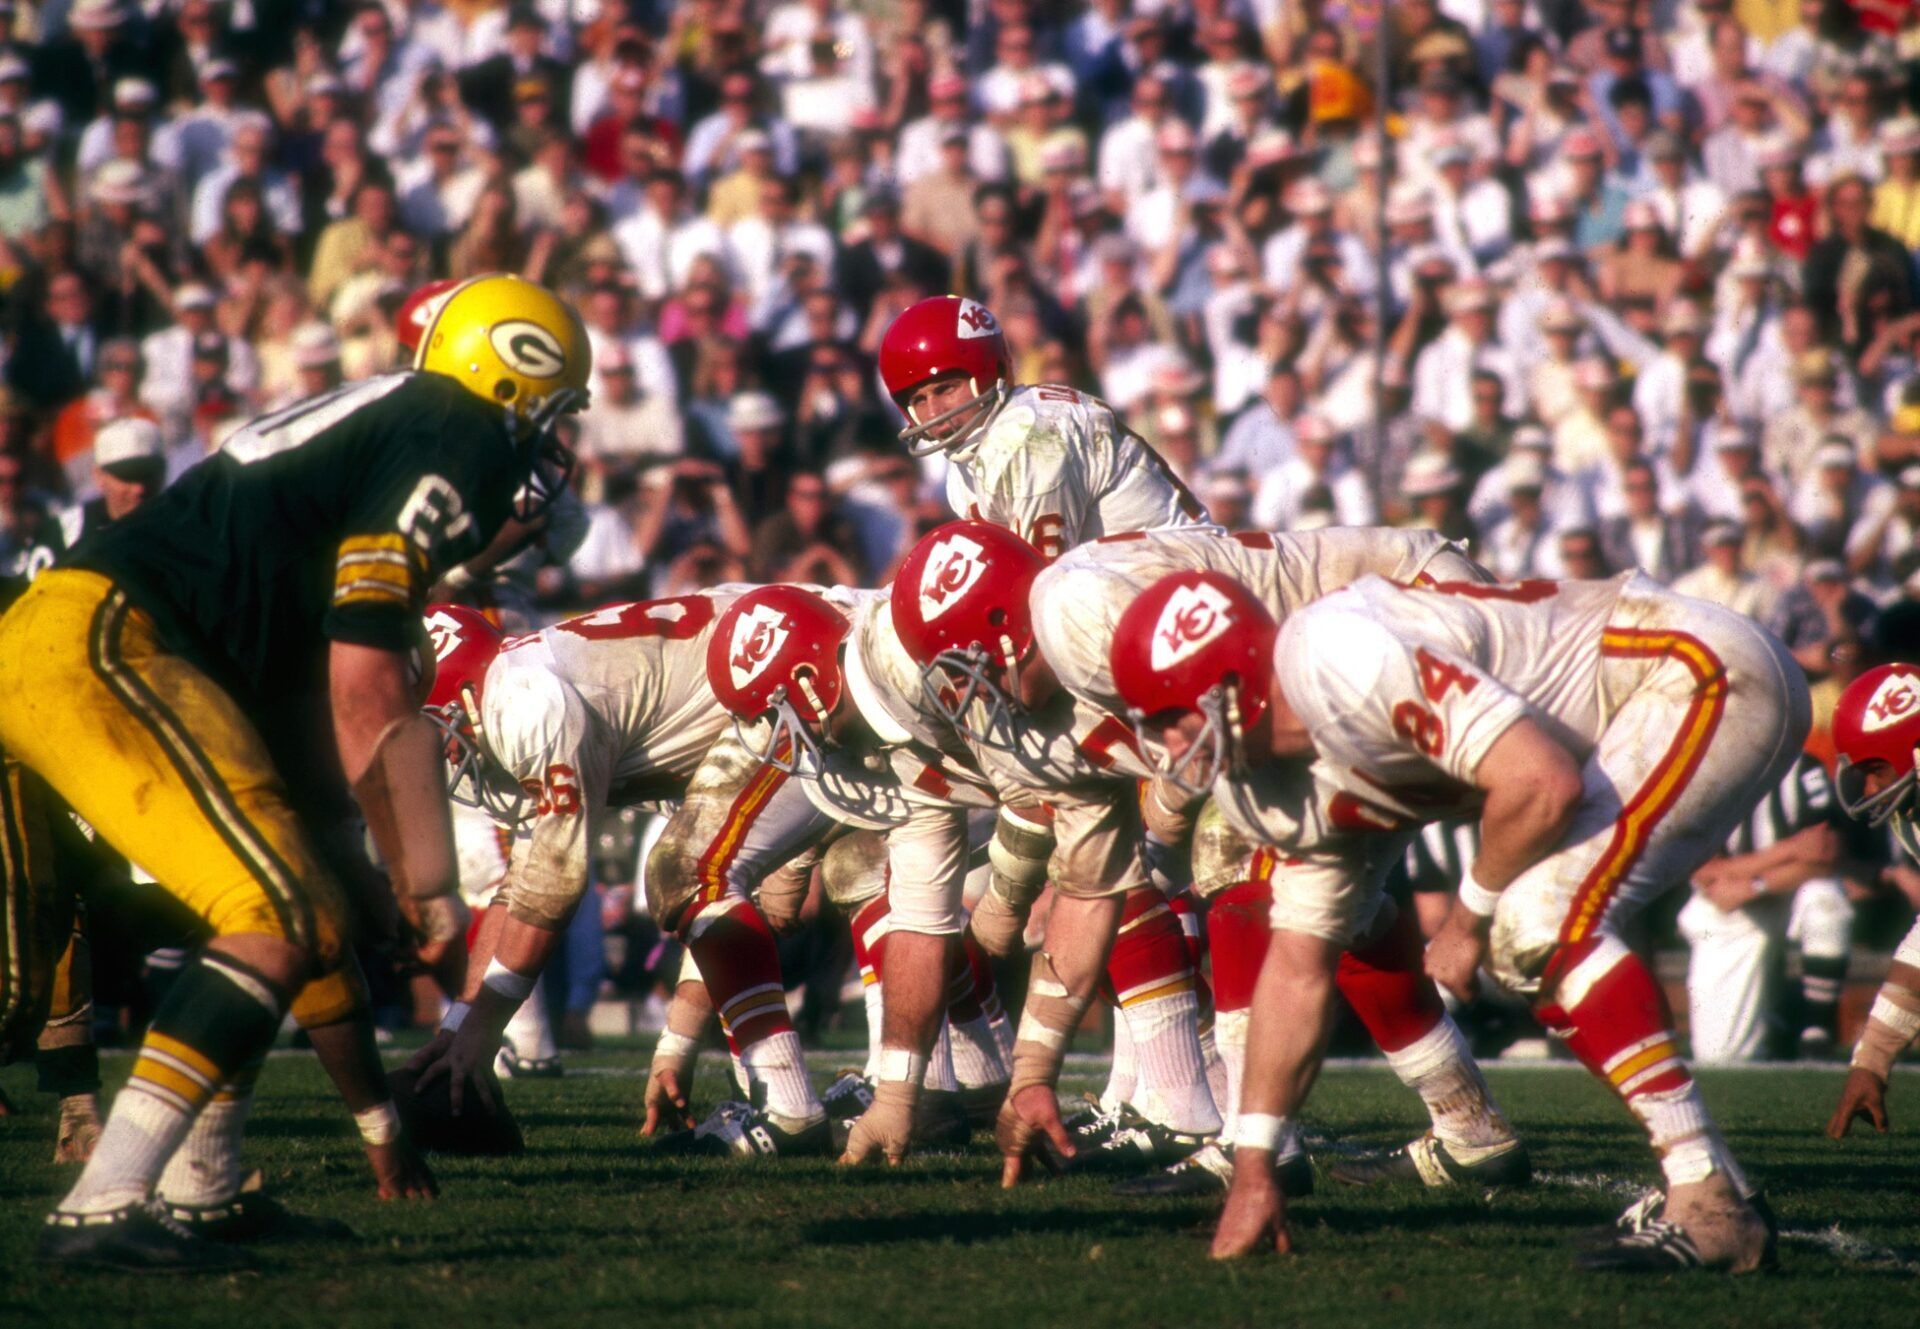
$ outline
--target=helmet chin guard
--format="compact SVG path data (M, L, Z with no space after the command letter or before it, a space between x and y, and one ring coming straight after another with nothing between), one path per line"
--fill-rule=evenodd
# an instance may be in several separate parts
M1024 708L1019 701L1019 662L1011 641L1002 636L1000 658L996 659L978 642L968 647L945 650L921 669L922 690L931 705L970 740L994 751L1013 752L1019 750ZM1004 688L994 675L1003 671L1006 681Z
M1237 698L1237 684L1231 681L1214 686L1196 700L1194 710L1203 717L1202 727L1190 746L1176 758L1166 746L1151 737L1146 714L1136 709L1129 710L1129 721L1156 776L1167 780L1190 797L1199 798L1209 794L1218 778L1232 774L1240 767L1240 756L1244 751L1244 730Z
M826 750L834 746L823 734L817 735L789 697L787 687L775 689L765 713L751 722L757 724L762 718L770 722L770 728L764 744L756 745L747 729L748 721L736 715L733 720L736 736L744 748L758 760L776 769L803 779L817 780L823 777L826 767ZM795 678L795 684L818 717L818 723L824 731L827 714L820 709L820 700L802 673Z

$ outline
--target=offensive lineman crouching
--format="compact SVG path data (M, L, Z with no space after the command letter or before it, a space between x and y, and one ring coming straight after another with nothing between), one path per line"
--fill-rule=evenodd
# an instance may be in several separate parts
M1622 925L1650 900L1688 878L1794 761L1810 724L1804 679L1781 645L1744 618L1670 594L1635 573L1603 582L1400 589L1373 577L1276 622L1246 587L1218 574L1181 573L1158 582L1126 611L1110 646L1114 680L1144 738L1160 748L1163 768L1212 787L1228 807L1305 764L1387 824L1415 822L1478 806L1482 848L1426 961L1430 974L1464 997L1484 958L1503 982L1532 996L1540 1019L1620 1095L1648 1131L1668 1183L1662 1212L1580 1260L1587 1269L1667 1271L1698 1266L1745 1272L1773 1261L1773 1234L1678 1053L1662 995L1645 965L1619 938ZM1239 1143L1243 1157L1265 1164L1260 1128L1275 1140L1304 1100L1327 1036L1332 958L1326 933L1297 924L1277 927L1257 991ZM1239 1166L1212 1248L1217 1258L1245 1254L1267 1241L1289 1250L1284 1201L1264 1164Z

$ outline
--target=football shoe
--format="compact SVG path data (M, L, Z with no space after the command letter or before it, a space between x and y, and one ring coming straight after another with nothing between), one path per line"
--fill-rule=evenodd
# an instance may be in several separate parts
M1209 1142L1186 1158L1152 1175L1123 1180L1113 1187L1113 1194L1132 1198L1149 1197L1188 1197L1223 1194L1231 1183L1234 1165L1230 1148ZM1297 1199L1312 1195L1315 1183L1311 1160L1302 1152L1277 1161L1275 1170L1277 1183L1286 1199Z
M191 1233L209 1240L232 1243L263 1241L327 1241L358 1240L355 1231L341 1220L298 1214L264 1192L243 1190L224 1203L212 1205L186 1205L160 1200L155 1202L167 1217Z
M1583 1272L1667 1273L1709 1267L1693 1237L1683 1227L1663 1216L1664 1196L1656 1208L1643 1210L1645 1196L1619 1220L1625 1223L1631 1215L1638 1224L1637 1230L1618 1231L1611 1241L1576 1253L1574 1265ZM1778 1268L1778 1229L1774 1213L1762 1197L1756 1195L1749 1203L1766 1234L1757 1269L1770 1272Z
M1098 1143L1083 1146L1076 1136L1077 1153L1064 1162L1063 1171L1075 1175L1095 1175L1138 1172L1166 1167L1190 1156L1208 1142L1208 1137L1178 1132L1145 1118L1129 1105L1122 1105L1112 1130Z
M858 1070L847 1068L841 1070L836 1078L820 1096L830 1120L838 1122L850 1122L871 1107L874 1100L872 1083Z
M1344 1185L1417 1184L1433 1188L1452 1186L1523 1186L1532 1180L1530 1157L1522 1141L1515 1139L1492 1146L1476 1148L1441 1141L1430 1132L1388 1153L1341 1161L1327 1167L1328 1176Z
M562 1060L558 1055L542 1058L521 1058L510 1045L503 1045L494 1062L494 1069L497 1079L537 1079L558 1078L564 1074Z
M781 1125L766 1111L741 1102L721 1103L699 1126L663 1137L654 1149L664 1154L697 1157L741 1158L826 1156L835 1153L832 1125L826 1116L792 1131Z
M137 1273L226 1273L253 1267L246 1254L228 1245L194 1233L172 1219L155 1202L143 1201L101 1214L75 1214L56 1212L48 1217L38 1243L39 1259L52 1264Z

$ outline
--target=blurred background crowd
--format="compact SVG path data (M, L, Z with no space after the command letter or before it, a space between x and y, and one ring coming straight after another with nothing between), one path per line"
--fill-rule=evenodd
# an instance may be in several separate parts
M1109 400L1226 524L1288 530L1381 522L1429 525L1461 539L1501 577L1593 577L1630 567L1765 621L1794 649L1824 706L1875 655L1907 649L1920 585L1920 18L1906 0L1393 0L1262 0L532 0L0 0L0 573L32 573L95 512L109 517L156 491L249 416L401 362L393 315L420 282L508 269L552 285L577 302L595 345L594 405L577 423L578 497L535 550L464 588L526 624L592 604L739 579L875 584L946 510L938 461L909 458L873 366L891 316L921 296L953 290L987 302L1007 329L1021 382L1066 381ZM100 431L135 415L157 429Z

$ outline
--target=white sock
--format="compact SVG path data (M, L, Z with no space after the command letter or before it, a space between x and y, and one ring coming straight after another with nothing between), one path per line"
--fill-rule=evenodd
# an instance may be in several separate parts
M1430 1032L1401 1050L1384 1054L1401 1082L1419 1094L1429 1110L1434 1135L1442 1141L1467 1147L1487 1147L1512 1139L1512 1131L1493 1102L1490 1090L1464 1039L1452 1018L1444 1015Z
M966 1022L949 1021L953 1070L960 1086L967 1089L1006 1084L1010 1077L1008 1063L1002 1052L989 1020L982 1016Z
M252 1102L251 1088L231 1098L215 1097L200 1113L180 1146L173 1152L158 1182L157 1193L167 1201L190 1206L209 1206L222 1204L238 1193L243 1179L241 1156L243 1133Z
M864 1074L869 1081L877 1081L884 1014L883 986L879 981L864 984L863 995L867 1025L868 1053Z
M927 1070L923 1085L928 1091L958 1092L960 1084L956 1077L949 1026L944 1020L929 1058Z
M1222 1120L1224 1132L1231 1110L1232 1089L1224 1062L1219 1050L1217 1036L1217 1011L1215 1018L1199 1031L1199 1046L1209 1093Z
M765 1089L764 1105L770 1113L802 1123L824 1118L824 1110L815 1094L806 1070L804 1055L797 1033L790 1030L768 1036L743 1049L741 1058L747 1073L750 1089Z
M1136 1084L1131 1101L1143 1116L1175 1131L1196 1135L1214 1135L1223 1125L1212 1096L1198 1038L1198 996L1192 990L1133 1003L1123 1009L1124 1020L1131 1030L1136 1067Z
M1754 1191L1704 1106L1697 1084L1691 1081L1679 1089L1636 1095L1628 1099L1628 1105L1645 1127L1669 1185L1685 1185L1703 1181L1713 1172L1719 1170L1742 1198L1750 1198Z
M1136 1083L1136 1067L1131 1033L1124 1011L1117 1007L1113 1011L1113 1047L1109 1078L1099 1100L1102 1108L1111 1111L1133 1099Z
M1224 1093L1215 1100L1223 1118L1223 1137L1230 1138L1237 1118L1247 1056L1247 1032L1250 1021L1250 1008L1230 1011L1216 1011L1214 1035L1225 1086Z
M557 1056L558 1052L546 1006L541 994L537 989L521 1003L504 1028L504 1039L521 1062L536 1062L549 1060Z
M77 1182L59 1206L61 1212L82 1214L107 1212L149 1198L154 1179L187 1135L193 1122L193 1113L174 1102L145 1091L131 1081L116 1097L96 1149Z

